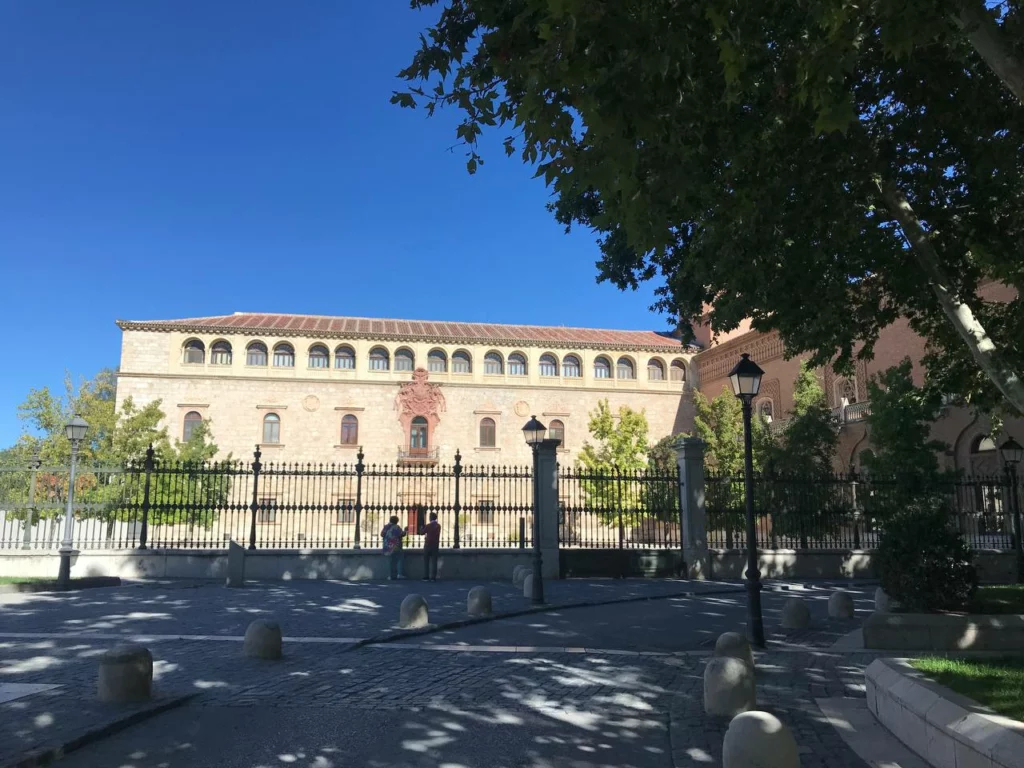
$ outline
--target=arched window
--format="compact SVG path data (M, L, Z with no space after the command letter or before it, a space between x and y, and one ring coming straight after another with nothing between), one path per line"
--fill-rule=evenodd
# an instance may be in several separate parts
M329 367L329 354L328 350L325 346L317 344L309 348L308 365L311 368L321 368L325 369Z
M579 358L574 355L567 355L562 362L562 376L569 378L578 378L582 376L582 367Z
M228 341L218 341L211 345L211 364L218 365L231 365L232 359L232 347Z
M259 341L248 344L246 351L246 365L263 367L267 365L268 359L268 351L266 345Z
M564 446L565 440L565 429L564 424L561 420L555 419L549 423L548 430L548 438L553 439L559 439Z
M435 349L428 354L428 370L432 373L443 373L447 372L447 356L443 350Z
M997 447L993 439L987 435L982 435L975 439L972 445L972 453L982 453L993 452L997 450Z
M183 362L189 364L203 364L205 361L205 346L202 341L195 339L191 339L185 343L183 351Z
M356 445L358 442L358 420L356 416L349 414L342 417L341 428L341 445Z
M278 415L274 413L269 413L265 415L263 422L263 438L262 442L266 444L276 444L280 443L280 419Z
M294 367L295 361L294 349L289 343L280 343L275 346L273 352L273 367Z
M335 369L355 370L355 352L349 345L341 345L336 348L335 353Z
M771 423L773 419L773 402L771 398L764 398L758 401L756 411L758 416L762 421L764 423Z
M428 422L423 416L417 416L412 421L410 429L410 449L417 450L425 450L428 446Z
M649 380L654 381L663 381L665 378L664 364L659 359L651 358L648 362L647 367Z
M628 358L622 357L617 361L616 374L618 379L635 379L635 370L633 362Z
M838 407L844 404L845 399L847 405L857 403L857 389L855 380L843 377L834 381L834 392L835 406Z
M499 375L503 373L503 361L501 355L496 352L489 352L485 355L484 362L485 367L484 374Z
M369 360L370 366L370 370L386 371L390 369L390 359L388 351L382 347L375 347L371 350Z
M609 360L602 356L598 356L594 362L594 377L597 379L606 379L611 378L611 364Z
M467 374L471 373L472 367L471 358L468 352L461 350L454 352L452 358L452 369L455 374Z
M395 356L395 371L413 371L415 367L415 360L414 353L405 347L396 351Z
M527 363L524 355L517 353L512 353L508 359L508 371L509 375L518 376L527 376Z
M184 421L182 439L183 442L188 442L191 438L198 425L202 423L203 420L201 415L198 412L192 411L185 414Z
M556 357L552 354L545 353L541 356L539 362L539 369L541 377L558 377L558 362Z
M479 434L479 446L483 448L492 448L496 446L496 423L492 418L486 417L480 421Z
M670 372L670 377L672 381L685 381L685 363L681 360L674 360L671 365Z

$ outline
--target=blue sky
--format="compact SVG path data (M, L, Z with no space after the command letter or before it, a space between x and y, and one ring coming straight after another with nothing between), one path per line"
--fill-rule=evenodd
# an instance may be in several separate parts
M16 1L0 3L0 260L7 347L0 379L0 448L14 442L22 428L15 409L31 387L60 387L65 371L85 377L118 363L120 338L115 319L155 319L253 311L507 322L667 330L668 318L650 313L654 286L629 295L595 282L597 249L591 233L564 234L544 208L548 191L517 158L505 159L496 134L485 147L487 163L471 178L454 143L454 114L427 119L423 111L402 110L387 103L422 31L437 12L414 13L406 0L289 0L210 3L203 0L106 0L100 3Z

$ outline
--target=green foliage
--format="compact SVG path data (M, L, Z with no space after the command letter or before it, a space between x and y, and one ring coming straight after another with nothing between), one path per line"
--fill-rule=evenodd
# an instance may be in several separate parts
M881 583L884 590L910 612L927 612L941 610L962 610L969 602L977 587L977 577L973 553L961 534L953 527L954 511L945 500L926 497L909 502L906 508L887 521L876 555Z
M602 400L589 415L588 430L597 443L585 442L578 457L578 465L585 477L582 486L590 507L606 522L617 521L620 509L643 510L644 502L641 483L615 481L617 475L635 474L647 469L648 423L644 411L635 411L627 406L620 406L617 423L607 400Z
M674 444L680 435L670 435L663 438L649 448L647 458L647 473L650 479L643 489L643 506L650 514L665 522L678 522L679 516L678 462Z
M712 328L727 331L750 317L756 330L778 329L790 353L809 352L816 366L838 359L840 370L871 356L880 331L901 316L929 340L928 373L946 389L987 408L1003 399L993 382L1024 368L1024 297L1002 304L980 300L977 290L988 278L1023 286L1024 172L1024 109L970 44L977 24L962 26L952 20L973 7L958 0L914 0L910 2L675 0L617 3L576 0L413 0L414 7L440 10L409 66L400 73L412 86L392 99L402 107L451 107L459 112L457 138L466 145L471 171L482 162L477 141L486 129L504 128L505 150L533 166L552 191L551 210L560 224L588 228L600 236L599 277L624 289L659 278L659 308L694 323L710 303ZM977 346L938 301L938 285L971 308L994 347L998 372L980 373ZM1016 0L989 14L979 2L972 10L984 28L1019 39L1021 12ZM924 236L908 230L899 217L915 219Z
M815 370L804 360L794 384L794 405L789 415L785 430L780 437L777 445L773 445L769 451L765 466L770 472L799 475L803 477L822 477L833 473L838 434L836 420L827 404L827 398Z

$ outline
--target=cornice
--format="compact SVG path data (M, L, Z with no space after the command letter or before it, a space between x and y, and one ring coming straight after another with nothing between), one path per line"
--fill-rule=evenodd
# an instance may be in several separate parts
M755 362L762 364L783 357L785 353L784 345L777 331L768 332L752 331L697 354L693 361L698 367L699 380L703 383L725 378L741 352L747 352Z
M281 329L240 328L224 326L212 326L184 323L172 324L119 320L115 322L121 330L167 333L173 332L253 338L307 338L341 340L360 340L399 343L412 343L417 342L458 346L527 347L546 349L586 349L604 351L648 352L654 354L671 354L682 357L687 354L683 344L648 345L628 344L611 345L579 341L572 342L503 338L374 333L346 333Z

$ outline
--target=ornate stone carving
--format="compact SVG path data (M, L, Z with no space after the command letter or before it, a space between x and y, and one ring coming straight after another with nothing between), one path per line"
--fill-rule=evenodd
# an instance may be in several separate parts
M440 414L446 410L446 402L439 385L428 383L429 375L427 369L417 368L412 375L412 381L401 385L395 400L395 408L399 413L399 419L404 431L408 433L412 420L418 416L426 417L431 434L440 421Z
M318 397L314 395L309 395L304 398L302 405L304 409L309 412L314 412L320 408L320 402Z
M525 401L522 400L515 403L514 407L514 411L517 416L521 417L525 417L530 415L530 408L529 404Z

